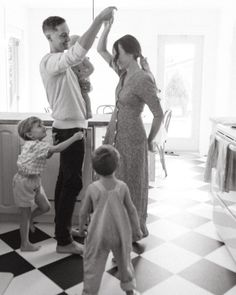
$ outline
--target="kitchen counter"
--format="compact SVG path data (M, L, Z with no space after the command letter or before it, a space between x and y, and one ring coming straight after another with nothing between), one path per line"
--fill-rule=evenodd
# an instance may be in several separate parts
M36 116L42 119L47 126L53 125L52 124L53 120L50 114L48 113L14 113L8 112L10 113L4 112L0 112L0 124L17 124L19 121L24 119L30 116ZM106 126L110 120L111 116L112 115L106 114L94 114L92 118L88 120L88 127L98 126Z
M236 117L211 117L210 120L213 124L220 124L229 126L234 125L236 124Z
M230 138L230 139L235 141L236 143L236 128L233 128L231 125L227 125L217 124L216 128L218 132L219 132ZM235 126L234 124L233 126Z
M225 126L230 128L232 126L236 126L236 117L211 117L210 120L212 123L212 136L216 132L219 126Z

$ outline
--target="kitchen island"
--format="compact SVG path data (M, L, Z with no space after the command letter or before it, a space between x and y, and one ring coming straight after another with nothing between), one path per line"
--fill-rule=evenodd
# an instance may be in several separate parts
M12 179L17 170L16 162L23 142L19 137L17 131L17 125L19 121L31 116L36 116L42 119L47 129L47 135L46 140L52 142L51 132L53 119L49 113L0 113L0 220L16 220L18 217L18 210L14 203L12 188ZM101 144L102 140L102 136L110 119L110 115L104 115L94 115L93 118L88 121L88 128L86 141L85 156L83 171L83 182L84 186L77 199L74 214L74 220L77 220L80 202L84 195L85 190L88 184L92 182L93 178L93 174L91 164L91 154L95 147ZM38 221L53 222L54 214L54 192L59 166L59 154L54 154L47 162L47 166L42 176L42 180L45 191L52 207L49 213L39 217Z

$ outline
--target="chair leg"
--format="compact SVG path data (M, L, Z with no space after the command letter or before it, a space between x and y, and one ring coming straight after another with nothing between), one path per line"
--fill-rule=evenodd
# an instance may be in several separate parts
M162 153L163 157L162 155L163 159L163 168L165 172L165 177L167 177L167 171L165 159L165 145L163 145L162 149Z
M165 161L165 152L164 145L162 146L158 146L158 149L160 157L160 161L163 169L165 173L165 177L167 177L167 171Z

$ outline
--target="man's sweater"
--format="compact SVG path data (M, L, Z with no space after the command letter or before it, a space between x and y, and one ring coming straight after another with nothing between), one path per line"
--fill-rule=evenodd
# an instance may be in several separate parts
M85 103L81 93L81 90L76 76L71 68L71 67L76 65L82 61L86 54L86 50L80 46L76 41L75 45L69 48L67 52L49 53L43 57L40 63L40 72L46 92L48 101L52 111L52 116L54 120L53 126L60 129L66 129L78 127L83 128L87 128L86 111Z

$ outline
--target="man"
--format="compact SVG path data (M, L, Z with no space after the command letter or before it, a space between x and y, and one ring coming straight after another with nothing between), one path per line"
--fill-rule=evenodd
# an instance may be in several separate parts
M76 76L71 68L81 62L92 45L98 32L104 21L110 20L113 16L114 7L108 7L101 12L95 19L89 28L74 45L68 49L70 40L68 27L65 20L61 17L53 16L44 20L42 27L44 34L49 42L50 52L43 57L40 64L40 72L46 92L48 101L52 110L52 116L54 120L52 132L57 143L62 142L70 137L79 130L83 131L87 128L86 111L85 103ZM73 240L72 233L72 216L77 196L82 188L82 168L84 156L84 139L74 143L70 147L60 154L60 167L55 192L55 234L57 242L56 252L61 253L82 254L83 246Z

